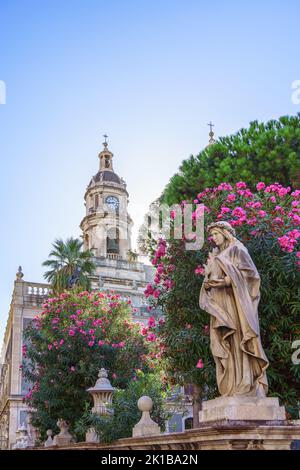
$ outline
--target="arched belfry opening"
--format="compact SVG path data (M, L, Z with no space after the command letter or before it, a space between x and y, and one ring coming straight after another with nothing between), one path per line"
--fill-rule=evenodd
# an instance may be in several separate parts
M107 233L107 254L119 254L120 250L119 239L119 229L113 227L109 229Z

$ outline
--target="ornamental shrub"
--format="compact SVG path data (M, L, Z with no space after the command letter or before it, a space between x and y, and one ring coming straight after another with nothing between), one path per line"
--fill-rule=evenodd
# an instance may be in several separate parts
M112 292L108 293L99 292L91 293L71 290L53 298L48 298L43 307L43 312L31 322L25 332L25 343L23 347L23 362L22 366L24 378L31 384L25 399L32 411L32 423L40 432L43 440L47 429L57 432L56 423L59 417L69 422L71 434L75 429L75 422L80 419L86 408L85 402L91 409L92 401L86 390L95 384L99 370L102 366L109 371L109 377L113 386L122 390L136 377L139 370L147 372L152 365L148 358L148 354L150 343L140 334L141 325L131 321L132 309L129 301L121 300L120 296Z
M251 190L245 182L239 182L234 185L223 183L214 188L208 188L200 192L191 199L194 204L193 225L204 211L205 226L215 220L227 220L235 227L237 236L246 246L261 276L261 298L259 306L259 313L262 343L270 363L267 373L269 381L269 395L278 396L291 415L296 417L300 393L300 366L292 363L292 342L300 338L300 190L292 191L290 187L284 187L277 183L268 185L263 182L256 183L255 190ZM209 341L209 315L200 309L198 301L200 288L203 280L203 265L212 246L210 241L206 239L201 251L186 251L184 236L180 240L172 238L168 240L160 239L157 243L149 242L153 265L157 268L153 284L148 284L145 293L154 307L162 307L166 321L157 326L155 332L159 337L162 344L162 359L169 379L174 383L192 383L199 386L204 399L216 396L215 367L210 350ZM182 216L181 211L187 202L182 200L180 214L171 213L171 217Z

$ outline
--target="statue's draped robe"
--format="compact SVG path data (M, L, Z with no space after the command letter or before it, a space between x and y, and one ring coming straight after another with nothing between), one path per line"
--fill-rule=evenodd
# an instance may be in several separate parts
M211 315L210 335L212 352L216 365L217 382L220 394L224 396L266 396L268 387L266 372L268 365L268 360L263 350L260 337L258 317L258 305L260 297L260 278L255 266L245 246L236 240L222 251L215 249L206 268L206 279L219 279L228 276L231 282L230 287L214 287L206 290L202 284L199 302L201 308Z

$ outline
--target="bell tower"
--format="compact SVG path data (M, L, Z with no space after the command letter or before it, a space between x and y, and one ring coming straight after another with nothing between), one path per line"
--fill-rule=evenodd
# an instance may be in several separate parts
M84 248L93 250L95 257L119 260L128 260L128 250L131 250L131 232L133 223L131 218L128 213L128 194L125 181L116 174L113 169L113 153L109 150L106 135L104 135L103 149L99 154L99 171L91 180L88 186L84 197L86 209L86 214L80 225L83 233L84 244Z

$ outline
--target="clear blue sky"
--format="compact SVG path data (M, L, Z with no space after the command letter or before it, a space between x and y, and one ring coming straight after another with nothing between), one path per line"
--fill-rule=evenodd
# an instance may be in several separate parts
M48 255L51 244L56 237L79 236L78 226L84 214L83 195L90 178L98 170L98 157L103 133L108 132L116 172L127 181L133 217L139 204L140 213L158 196L182 160L206 145L208 138L207 121L214 120L217 136L232 133L255 119L264 120L298 112L300 107L291 102L291 83L300 78L299 56L300 52L300 5L297 0L263 1L141 0L79 1L58 0L28 1L0 0L0 80L5 81L7 92L6 105L0 105L0 145L1 167L0 202L1 206L0 281L0 340L6 322L16 270L21 263L26 280L43 281L41 263Z

